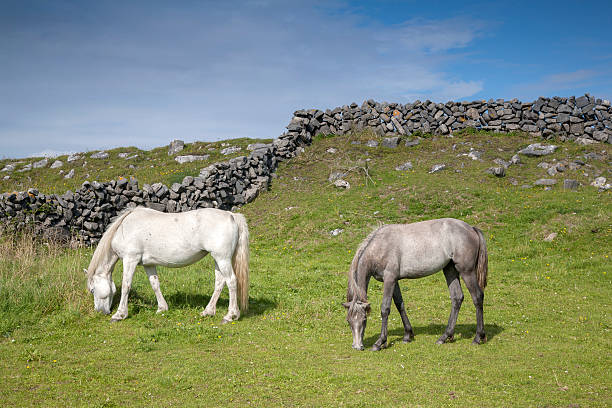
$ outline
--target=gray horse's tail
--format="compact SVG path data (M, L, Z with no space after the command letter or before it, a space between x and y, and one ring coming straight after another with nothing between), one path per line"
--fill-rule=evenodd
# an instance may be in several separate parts
M237 281L237 289L239 306L242 312L246 312L248 309L249 273L249 231L245 216L237 213L232 213L233 218L238 225L239 231L238 243L234 252L232 260L232 264Z
M487 284L488 264L488 257L486 243L484 236L481 230L473 226L479 237L479 247L477 263L477 274L478 284L483 291Z
M109 225L98 244L98 245L93 255L87 270L87 276L90 280L94 275L99 264L110 249L112 240L117 230L123 221L135 208L129 208L120 213L116 219Z

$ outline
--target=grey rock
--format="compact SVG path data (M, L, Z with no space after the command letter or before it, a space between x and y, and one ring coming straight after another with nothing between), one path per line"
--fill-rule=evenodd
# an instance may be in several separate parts
M405 171L412 170L413 168L413 166L411 162L409 161L396 167L395 168L396 171Z
M183 150L185 145L184 141L176 139L177 140L172 140L169 146L168 153L170 156L174 155Z
M492 167L486 170L485 172L489 174L491 174L497 177L504 177L506 174L506 169L504 166L500 166L498 167Z
M83 157L78 154L74 153L74 154L69 155L67 159L67 162L71 162L79 160Z
M330 235L335 236L337 236L341 234L341 233L345 230L337 228L339 229L335 229L331 231L330 230Z
M567 190L577 190L579 184L577 180L569 179L565 179L564 181L563 188Z
M590 185L598 188L602 188L606 185L606 181L607 181L605 177L597 177Z
M41 160L33 163L32 166L34 168L42 168L46 167L48 163L48 159L46 158L45 158Z
M417 137L417 138L412 139L410 140L406 140L405 145L407 147L412 147L420 144L420 141L421 139Z
M537 185L546 186L551 186L556 184L557 182L557 180L553 179L539 179L533 184Z
M437 164L433 166L432 167L429 172L430 174L438 172L447 168L446 164Z
M105 159L109 157L109 155L108 153L104 151L99 151L101 152L97 152L91 155L90 154L90 158L95 159Z
M344 189L350 189L350 183L347 181L342 179L338 179L333 182L334 186Z
M331 183L339 179L341 179L347 175L347 173L345 172L333 172L329 174L328 181Z
M400 138L398 137L387 137L389 138L384 138L382 142L382 146L389 148L395 148L398 146Z
M472 150L466 156L473 160L480 160L483 153L482 151Z
M63 162L59 160L55 160L51 165L50 168L53 169L58 168L63 166Z
M250 144L247 146L247 150L252 151L262 149L269 148L273 145L272 144L256 143L252 144Z
M71 179L73 178L75 173L74 169L71 169L64 177L64 179Z
M545 242L551 242L557 237L557 233L554 233L554 232L550 234L545 238L544 239Z
M506 169L513 163L509 162L508 162L500 158L497 158L492 161L499 166L503 167Z
M521 154L534 157L548 155L553 153L558 147L554 145L544 145L540 143L536 143L532 144L521 150L517 153Z
M6 164L4 168L1 170L0 171L3 172L11 172L15 170L16 166L13 164Z
M241 147L237 146L230 146L226 148L225 148L220 151L221 154L226 155L232 154L237 152L241 150Z
M521 163L520 156L517 154L514 154L510 160L510 163L514 165L519 164Z
M338 150L335 148L331 147L326 150L327 153L333 154L337 153Z
M166 209L166 205L159 203L150 202L146 202L145 205L147 207L153 209L157 211L164 212Z
M175 159L179 164L190 163L196 161L202 161L210 159L210 155L206 154L208 155L190 155L176 156Z
M379 145L378 141L372 140L368 140L366 144L366 146L371 147L377 147Z

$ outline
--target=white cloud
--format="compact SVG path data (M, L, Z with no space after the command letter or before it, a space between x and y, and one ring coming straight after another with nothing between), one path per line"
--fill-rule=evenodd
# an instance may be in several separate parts
M142 9L133 3L93 12L97 17L83 25L77 21L16 26L8 42L0 43L1 50L9 54L10 62L0 68L0 79L9 96L0 101L0 109L11 119L11 123L0 123L0 137L4 146L4 138L16 136L21 140L11 144L15 153L47 148L62 151L125 145L144 147L160 146L175 138L189 140L215 140L234 137L278 137L295 109L312 107L329 108L370 98L401 102L418 98L440 100L467 98L483 89L483 82L448 75L443 68L457 56L452 52L466 47L480 35L481 23L467 19L428 20L412 19L394 26L375 24L351 12L341 3L290 3L271 1L252 1L240 4L203 5L198 9Z

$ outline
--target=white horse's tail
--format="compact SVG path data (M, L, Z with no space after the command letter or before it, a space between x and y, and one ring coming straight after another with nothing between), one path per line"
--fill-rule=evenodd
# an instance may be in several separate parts
M126 217L133 211L133 208L125 210L110 224L99 242L90 262L87 272L88 279L91 279L94 275L99 264L110 249L112 240L118 228Z
M240 308L243 313L248 310L249 273L249 231L245 216L237 213L232 213L232 215L239 228L239 234L238 243L234 252L232 260L233 267L237 280L237 286L238 300Z

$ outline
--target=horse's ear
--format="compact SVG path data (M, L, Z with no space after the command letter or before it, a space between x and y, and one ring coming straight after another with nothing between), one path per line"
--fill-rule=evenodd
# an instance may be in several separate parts
M350 307L350 303L349 302L345 302L341 304L347 309L351 308Z

